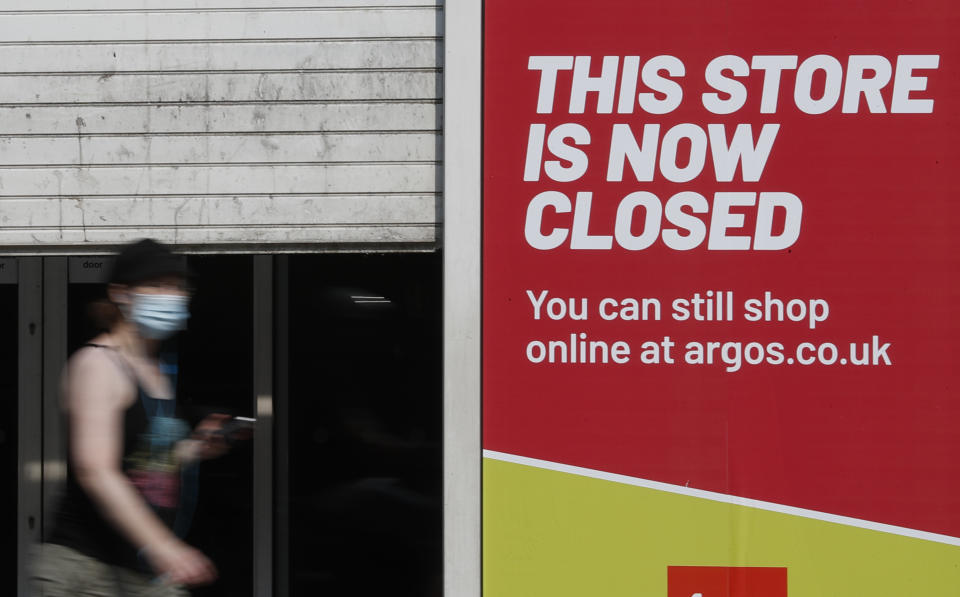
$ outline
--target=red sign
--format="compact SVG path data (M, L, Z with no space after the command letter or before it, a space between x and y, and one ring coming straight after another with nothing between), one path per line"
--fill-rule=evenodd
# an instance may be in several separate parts
M960 537L960 369L958 362L960 275L958 115L960 111L960 13L954 1L788 2L590 2L486 2L484 198L484 447L489 450Z
M669 566L668 571L668 597L787 597L787 569L782 567L710 567L688 566Z

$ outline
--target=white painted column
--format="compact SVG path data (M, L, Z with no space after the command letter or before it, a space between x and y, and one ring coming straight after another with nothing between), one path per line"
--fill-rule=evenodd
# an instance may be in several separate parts
M481 326L481 220L482 0L457 0L446 5L444 72L444 174L443 178L444 328L444 594L451 597L479 597L481 590L481 442L480 431L481 409Z

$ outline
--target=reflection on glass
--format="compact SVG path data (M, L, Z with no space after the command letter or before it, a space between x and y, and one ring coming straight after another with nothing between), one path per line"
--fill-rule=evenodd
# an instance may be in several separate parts
M428 597L441 594L442 556L441 463L442 451L440 258L436 254L302 255L290 260L289 430L278 430L278 441L289 441L290 469L290 595L379 595Z

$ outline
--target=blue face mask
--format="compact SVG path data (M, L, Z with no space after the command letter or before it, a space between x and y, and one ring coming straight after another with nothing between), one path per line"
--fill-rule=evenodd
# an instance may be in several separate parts
M189 298L184 295L150 294L134 294L129 317L137 326L142 336L149 339L164 339L169 337L179 330L185 329L187 320L189 316L188 308Z

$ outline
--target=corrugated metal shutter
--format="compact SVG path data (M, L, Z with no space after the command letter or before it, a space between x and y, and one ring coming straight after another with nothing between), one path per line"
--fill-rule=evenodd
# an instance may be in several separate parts
M405 6L376 0L36 0L0 7L0 246L10 250L36 250L63 247L92 249L144 236L220 250L258 246L298 249L377 248L390 249L433 248L437 237L440 164L440 47L442 8L437 1Z

